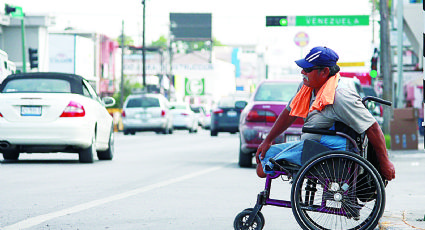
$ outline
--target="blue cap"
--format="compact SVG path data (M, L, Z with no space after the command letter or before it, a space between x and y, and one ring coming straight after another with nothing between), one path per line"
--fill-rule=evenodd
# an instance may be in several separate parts
M318 46L320 47L315 47L308 53L304 59L302 59L295 61L297 65L301 67L302 68L308 68L316 66L332 67L332 66L336 65L337 61L338 61L339 57L336 52L329 48Z

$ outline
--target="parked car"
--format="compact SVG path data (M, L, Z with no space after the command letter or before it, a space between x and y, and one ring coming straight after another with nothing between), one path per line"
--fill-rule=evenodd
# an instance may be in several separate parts
M142 93L143 94L129 95L127 98L123 106L122 119L124 136L130 134L135 135L136 132L147 131L155 131L156 133L169 134L173 134L173 118L170 110L171 106L166 98L162 94Z
M9 75L0 86L0 150L5 160L18 160L20 153L42 153L61 152L78 153L80 162L93 163L93 157L97 152L98 160L112 160L114 151L114 143L113 120L104 106L112 106L116 101L110 97L106 97L101 100L97 95L95 91L83 77L72 74L45 72L25 73Z
M190 105L191 110L195 113L196 116L198 121L198 125L203 128L204 126L206 114L205 109L202 105Z
M249 97L246 95L231 95L221 98L218 102L216 108L212 111L211 115L211 119L210 136L217 136L219 132L229 132L233 134L237 133L239 130L239 120L241 112L241 109L235 107L235 101L247 101Z
M260 143L263 141L270 131L272 126L279 115L288 104L290 100L295 94L301 82L301 76L293 77L288 75L287 78L283 80L265 80L260 83L254 93L254 96L247 102L237 102L237 108L243 109L240 119L239 126L240 134L239 165L242 167L252 167L252 159L255 154ZM304 123L303 119L298 118L286 131L275 139L273 143L280 143L300 140L302 127Z
M198 126L199 128L198 122L197 115L193 112L188 103L180 102L182 103L176 102L172 103L171 104L171 112L173 116L173 125L174 129L188 130L190 134L191 133L194 133L198 131Z

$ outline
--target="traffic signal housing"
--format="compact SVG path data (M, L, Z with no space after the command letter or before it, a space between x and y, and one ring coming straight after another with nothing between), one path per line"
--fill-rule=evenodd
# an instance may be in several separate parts
M29 54L29 58L30 66L31 69L36 68L38 68L38 51L37 49L29 48L28 50Z
M266 27L276 26L280 27L281 26L288 26L288 21L287 16L266 16Z
M5 4L5 8L4 11L5 9L5 14L8 15L14 12L16 12L16 7L13 7L7 4Z

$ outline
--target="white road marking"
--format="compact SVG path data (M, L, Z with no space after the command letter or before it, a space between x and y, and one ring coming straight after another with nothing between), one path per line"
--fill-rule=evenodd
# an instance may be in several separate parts
M0 229L5 230L12 230L29 228L49 220L63 216L78 212L92 208L101 205L114 201L126 198L132 196L155 189L169 185L186 180L220 169L226 165L221 166L213 167L208 169L196 172L180 177L175 178L161 182L146 186L135 189L122 193L101 199L95 200L68 208L38 216L23 220L14 224L0 228Z

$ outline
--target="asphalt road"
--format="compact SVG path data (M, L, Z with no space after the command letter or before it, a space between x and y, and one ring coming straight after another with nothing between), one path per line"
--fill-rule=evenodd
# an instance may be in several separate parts
M218 137L210 137L208 131L202 130L196 134L190 134L185 131L177 131L172 135L158 135L152 132L138 133L134 136L125 136L120 133L116 133L116 152L113 161L96 161L92 164L79 164L77 154L23 154L18 162L0 161L0 229L75 229L86 230L109 229L152 229L156 230L179 229L233 229L233 219L243 209L255 206L257 194L264 188L264 180L257 177L254 168L239 168L237 164L239 139L237 134L220 133ZM421 154L399 155L394 153L391 157L397 167L397 178L387 187L387 217L404 210L411 210L417 213L423 212L424 181L422 176L425 169ZM262 211L266 219L265 229L299 229L290 209L265 206ZM281 199L289 199L290 183L277 180L273 184L271 197Z

